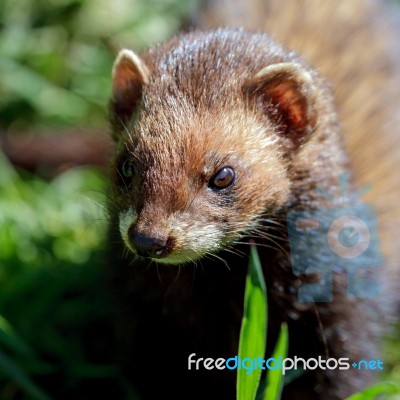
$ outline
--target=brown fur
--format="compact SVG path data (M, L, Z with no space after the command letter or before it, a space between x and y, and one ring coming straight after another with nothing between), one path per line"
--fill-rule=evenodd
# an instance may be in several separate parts
M394 241L387 216L397 216L398 207L387 190L398 190L398 180L392 169L398 154L391 153L391 165L384 161L369 174L365 165L372 152L398 140L393 131L398 112L390 105L398 100L387 81L387 76L397 80L396 57L385 51L387 40L384 32L359 57L361 45L376 37L371 32L382 23L373 18L374 2L358 2L359 19L349 20L346 13L354 14L344 2L306 0L285 6L269 0L267 11L271 31L289 47L300 51L334 82L343 128L339 128L339 121L327 83L297 55L282 48L264 34L250 34L242 30L197 31L171 39L140 56L149 78L146 84L135 64L126 74L135 82L125 85L126 64L116 78L112 103L114 134L118 141L113 164L114 202L110 206L111 216L110 237L112 264L119 264L110 271L116 290L121 329L130 379L143 398L154 399L166 394L177 398L234 398L234 374L224 371L187 371L187 356L194 352L200 357L230 357L236 354L243 295L246 258L240 257L240 252L247 253L246 241L253 236L258 244L268 288L270 316L268 350L269 355L281 322L289 323L291 354L306 357L329 356L355 359L376 357L379 334L376 322L383 299L363 300L346 298L346 274L340 273L335 276L334 302L318 304L297 302L297 289L311 277L294 277L290 263L286 231L282 225L287 210L323 208L330 205L315 191L318 185L335 198L339 198L338 175L350 168L342 143L343 135L360 182L372 181L374 193L381 191L374 199L381 212L383 249L389 266L399 259L392 251ZM285 388L284 399L341 399L373 382L374 375L363 370L306 373ZM180 263L200 258L201 268L157 265L143 258L123 257L124 249L118 229L118 215L132 207L137 215L129 228L149 237L170 238L172 244L165 262ZM234 185L223 193L214 193L206 184L220 168L229 165L237 172ZM260 78L260 70L280 63L290 63L300 70L298 77ZM211 23L211 15L216 16L218 24L235 24L210 7L208 16L200 18L202 28ZM121 181L121 164L129 159L134 172L131 182ZM351 62L352 53L341 53L349 33L354 33L355 59ZM312 77L312 87L308 88L299 80L303 69ZM263 28L262 21L249 11L248 17L254 28ZM119 115L121 98L133 98L131 114L125 102ZM154 373L155 385L145 383L145 373ZM377 271L383 282L393 269ZM162 370L153 367L156 357L165 363ZM321 46L316 42L315 31L319 29L318 38L329 38ZM125 88L135 91L126 97ZM341 40L331 34L339 31ZM379 65L372 60L380 56Z

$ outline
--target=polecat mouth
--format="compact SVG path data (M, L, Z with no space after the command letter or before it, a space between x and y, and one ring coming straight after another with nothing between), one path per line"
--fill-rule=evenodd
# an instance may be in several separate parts
M180 250L174 251L174 249L170 250L167 254L162 254L162 249L158 255L157 250L153 251L144 251L135 247L131 243L124 240L124 243L127 249L136 256L142 258L161 264L177 265L188 264L193 264L208 253L201 253L189 250Z
M121 212L119 218L119 228L121 236L126 247L130 252L137 256L162 264L183 264L194 263L208 254L214 253L222 248L220 247L222 231L214 224L202 224L196 221L184 222L175 220L171 225L175 228L167 234L163 234L161 230L151 229L148 225L144 228L137 228L138 215L131 206L127 211Z
M128 250L136 256L142 258L161 264L178 265L194 263L204 256L206 254L200 254L196 252L188 250L184 251L174 251L173 249L166 254L161 250L157 255L157 250L151 250L147 251L139 248L134 247L131 243L124 240L125 245Z
M187 255L181 255L173 255L160 258L158 258L144 257L147 259L160 264L171 265L176 265L191 264L195 263L198 259L200 257L196 256L191 257ZM136 253L140 258L141 256Z

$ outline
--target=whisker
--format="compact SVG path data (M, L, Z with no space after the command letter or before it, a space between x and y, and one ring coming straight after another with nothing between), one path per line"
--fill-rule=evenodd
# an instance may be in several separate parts
M276 247L263 243L257 243L256 241L255 245L256 247L260 247L267 248L278 251L280 251L284 252L286 256L290 258L290 256L288 252L285 249L273 242L271 243L275 244ZM234 243L236 244L245 245L250 245L250 243L246 242L235 241Z
M222 250L238 256L242 258L246 256L246 253L238 249L231 247L233 246L229 246L223 249L225 250Z
M321 316L317 306L315 302L313 304L315 313L316 315L321 336L324 347L326 359L329 359L330 357L328 344L326 335L324 330L323 327Z
M213 257L218 260L222 262L227 268L229 271L230 269L230 268L226 260L219 256L213 253L211 253L207 252L206 254L207 258L211 258L210 259Z

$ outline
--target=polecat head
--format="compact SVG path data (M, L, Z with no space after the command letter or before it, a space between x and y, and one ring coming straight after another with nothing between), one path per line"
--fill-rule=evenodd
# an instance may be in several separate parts
M285 204L290 192L289 166L298 149L305 144L318 125L317 89L313 72L309 72L293 54L288 55L265 35L249 34L240 30L219 30L206 33L197 32L176 38L149 51L140 58L129 50L122 50L115 61L113 72L113 97L111 101L111 115L115 139L117 143L113 166L114 200L118 206L120 231L126 246L134 253L164 263L178 264L195 260L209 253L215 253L254 231L263 220Z

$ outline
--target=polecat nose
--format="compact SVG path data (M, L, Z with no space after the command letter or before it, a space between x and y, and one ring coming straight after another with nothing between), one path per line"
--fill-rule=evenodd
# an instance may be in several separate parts
M132 244L135 249L137 254L143 257L154 258L161 258L165 256L170 253L171 249L171 240L164 238L159 238L151 236L148 236L135 230L129 232L129 237Z

